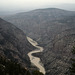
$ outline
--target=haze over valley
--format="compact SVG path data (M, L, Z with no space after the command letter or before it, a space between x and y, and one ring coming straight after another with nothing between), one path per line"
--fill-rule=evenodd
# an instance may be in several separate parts
M7 8L9 5L14 7L10 7L9 8L9 9L5 9L6 8L2 6L4 5L1 5L1 8L4 8L0 10L3 13L0 13L1 18L0 19L0 65L0 73L1 73L0 75L11 75L11 71L12 73L12 75L75 75L75 36L75 1L73 0L72 1L70 0L64 1L66 0L60 1L62 0L56 2L56 0L51 1L47 0L49 1L42 0L38 1L31 0L25 1L22 0L22 1L19 0L18 4L16 5L17 0L13 1L6 0L9 2L5 3L4 3L6 7ZM13 66L15 62L16 66L12 68L9 70L10 67L12 62ZM14 68L16 67L17 67L15 71ZM9 67L8 69L7 65L10 66ZM12 10L10 10L10 8L12 8ZM6 63L5 64L4 61L5 60ZM1 2L3 3L4 0ZM7 63L8 63L11 64L9 65ZM5 68L3 67L4 65L5 67ZM10 11L9 13L7 12ZM24 4L25 2L25 6ZM15 10L14 8L15 6ZM1 61L2 59L2 63ZM27 5L28 4L30 5ZM18 68L17 66L18 65Z

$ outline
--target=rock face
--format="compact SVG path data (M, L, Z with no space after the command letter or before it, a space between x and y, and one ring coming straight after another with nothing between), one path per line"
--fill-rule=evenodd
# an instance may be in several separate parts
M12 24L8 22L7 22L0 18L0 54L2 54L8 58L20 63L22 63L22 65L26 65L25 66L30 64L29 61L29 57L28 59L27 53L34 49L34 48L27 40L26 36L22 31Z
M46 46L43 54L40 55L44 57L41 57L45 59L44 61L42 58L43 63L45 63L45 67L48 75L50 74L53 75L63 75L67 74L67 72L70 66L70 59L72 55L71 52L74 45L75 47L75 28L71 29L69 29L57 35L53 41L51 42ZM49 59L46 59L47 58Z
M37 55L40 57L41 57L42 62L43 62L47 72L47 75L63 75L68 72L67 71L69 66L71 55L71 50L72 48L75 44L75 12L63 10L54 8L49 8L51 9L40 9L24 13L17 14L12 16L6 17L4 18L8 21L14 24L19 27L19 28L25 32L26 32L27 35L39 42L40 45L44 47L44 52Z

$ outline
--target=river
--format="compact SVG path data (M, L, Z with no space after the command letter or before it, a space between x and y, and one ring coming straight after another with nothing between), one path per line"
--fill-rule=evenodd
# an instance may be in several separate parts
M32 45L36 47L36 49L28 53L28 55L32 64L38 68L40 72L41 72L45 75L46 72L44 67L39 57L36 57L31 54L42 52L43 52L44 48L43 50L43 47L38 46L38 43L29 37L27 37L28 40Z

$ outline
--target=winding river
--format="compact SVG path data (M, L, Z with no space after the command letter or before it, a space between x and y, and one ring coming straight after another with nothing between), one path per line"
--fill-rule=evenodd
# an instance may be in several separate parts
M46 72L44 67L40 59L40 58L33 56L32 54L36 53L43 52L44 48L43 50L43 47L38 46L38 43L29 37L27 37L28 41L34 46L36 47L36 49L28 53L28 55L32 64L38 68L40 72L41 72L45 75Z

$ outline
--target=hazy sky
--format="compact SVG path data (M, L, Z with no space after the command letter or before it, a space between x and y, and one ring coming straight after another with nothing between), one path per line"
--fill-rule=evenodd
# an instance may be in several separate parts
M71 3L72 4L73 3L74 5L75 1L75 0L0 0L0 10L6 11L10 10L9 11L24 10L27 10L41 8L48 7L52 5L60 4L65 3Z

